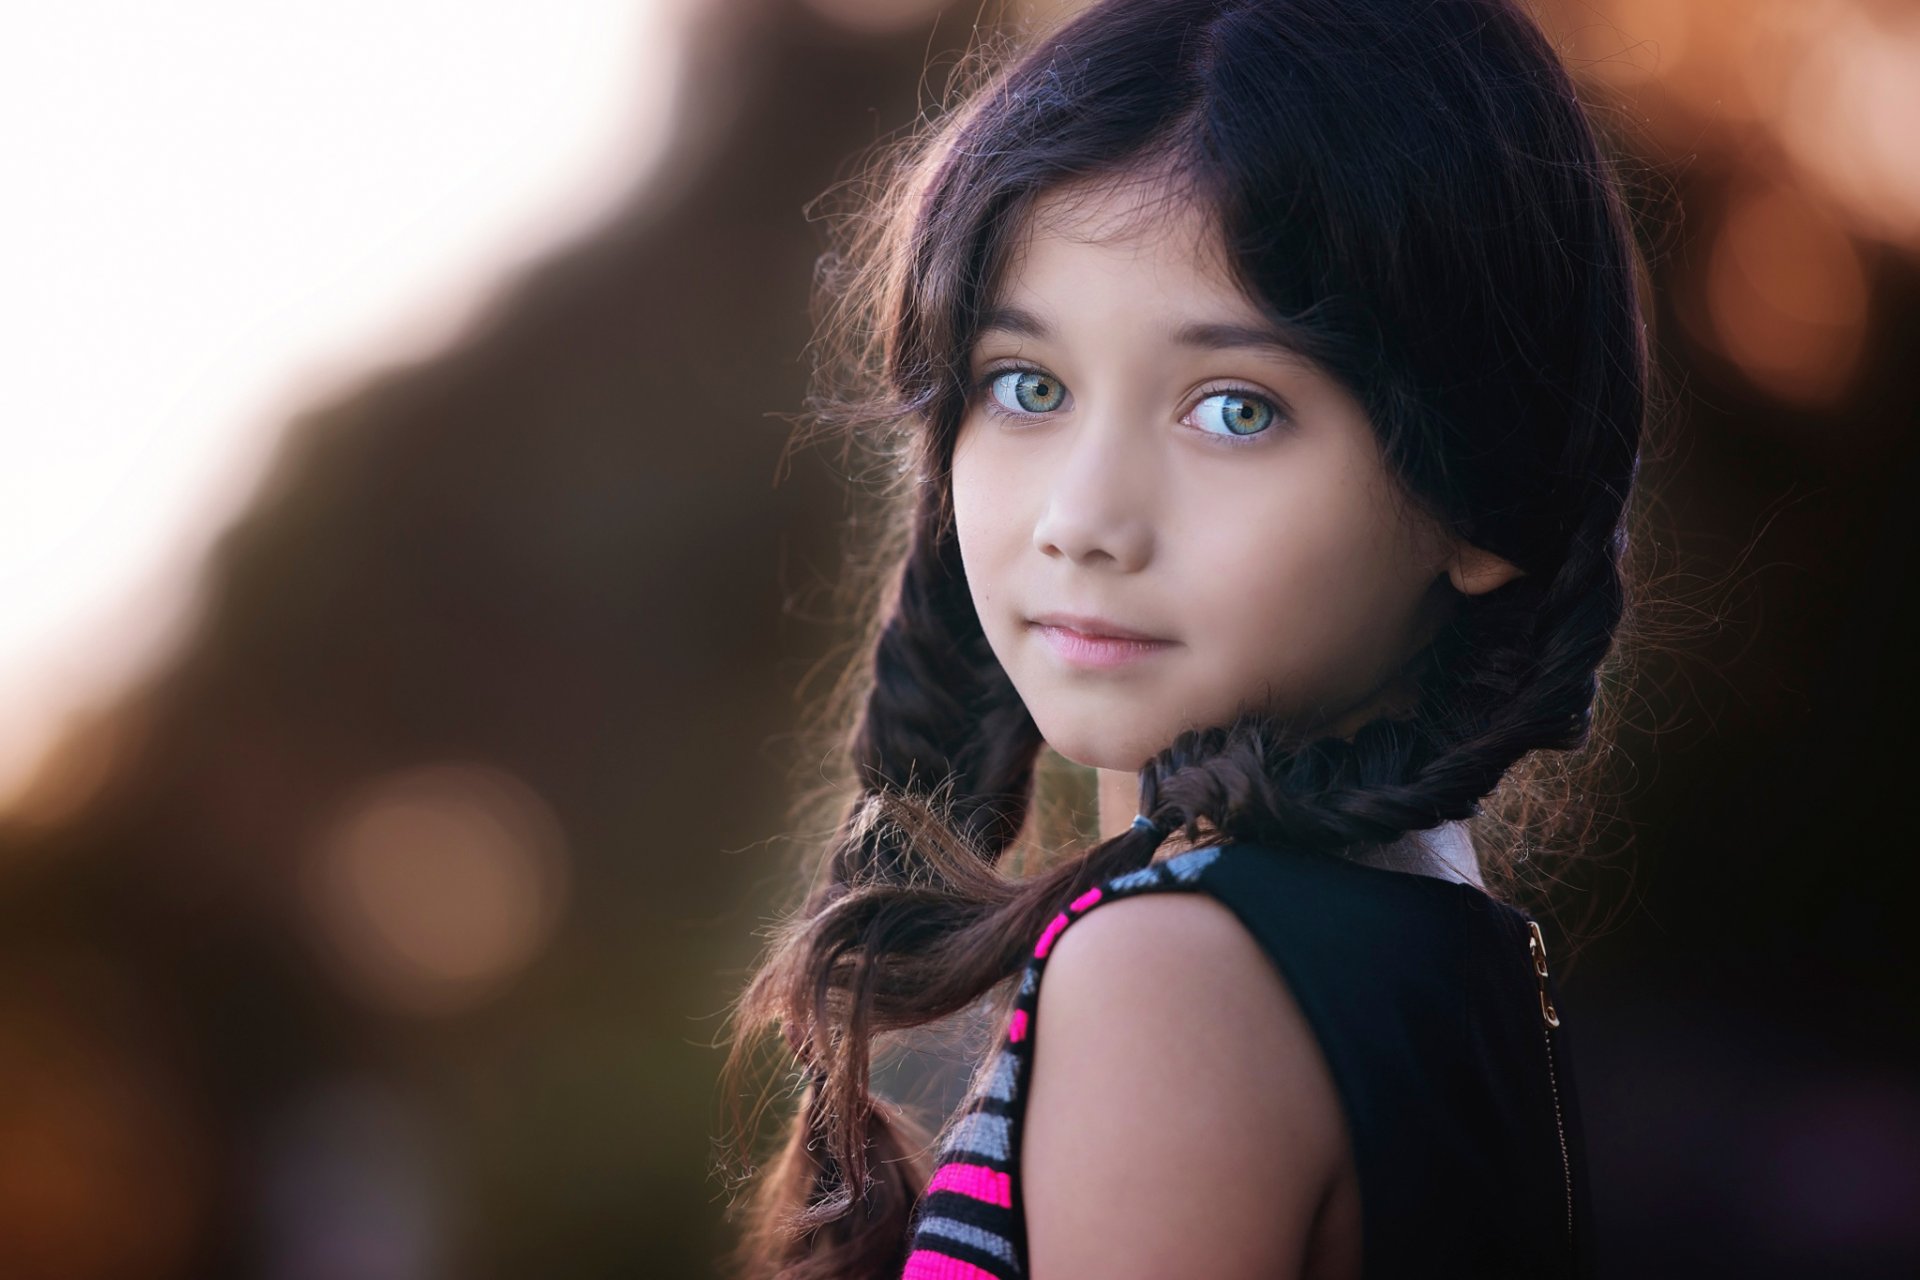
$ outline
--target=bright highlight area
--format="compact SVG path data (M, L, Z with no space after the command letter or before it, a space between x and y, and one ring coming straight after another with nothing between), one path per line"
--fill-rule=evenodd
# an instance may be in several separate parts
M289 413L361 368L422 356L448 340L516 265L589 228L632 191L666 152L687 0L572 0L560 5L351 0L156 5L130 0L76 0L15 10L0 45L0 144L9 192L0 206L0 714L0 813L27 786L36 762L69 721L106 702L193 619L196 570L211 540L244 504Z

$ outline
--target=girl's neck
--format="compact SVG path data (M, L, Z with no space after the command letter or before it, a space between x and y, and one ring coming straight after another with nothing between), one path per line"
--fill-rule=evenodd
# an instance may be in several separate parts
M1452 821L1428 830L1409 832L1393 843L1362 850L1352 856L1354 861L1381 868L1463 882L1485 890L1471 836L1464 822ZM1098 770L1098 831L1102 840L1124 833L1137 813L1139 777L1130 771ZM1171 856L1187 846L1177 831L1161 846L1156 858Z

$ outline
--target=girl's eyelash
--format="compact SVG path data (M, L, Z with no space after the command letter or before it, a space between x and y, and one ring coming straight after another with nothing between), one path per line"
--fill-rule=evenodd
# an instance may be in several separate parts
M1221 440L1228 447L1247 447L1269 434L1279 423L1290 421L1290 415L1285 406L1267 394L1245 386L1229 384L1204 388L1195 401L1196 405L1216 396L1227 395L1259 402L1273 411L1274 425L1252 435L1236 436L1204 431L1200 433ZM991 394L992 383L1010 373L1033 373L1051 377L1044 370L1030 365L1003 365L986 370L972 384L971 399L982 404L989 414L1006 419L1027 419L1048 416L1044 413L1019 412L1005 408Z

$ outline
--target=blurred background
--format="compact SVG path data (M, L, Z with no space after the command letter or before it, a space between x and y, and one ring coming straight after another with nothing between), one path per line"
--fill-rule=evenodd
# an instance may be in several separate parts
M785 895L795 738L849 625L821 607L842 569L846 489L830 457L781 454L804 392L808 283L823 232L807 211L866 145L934 103L983 11L933 0L581 0L541 5L79 1L10 13L0 43L0 277L0 1258L8 1278L706 1276L730 1238L713 1163L721 1018ZM1920 302L1920 5L1882 0L1550 0L1540 13L1624 147L1655 269L1661 364L1674 389L1671 447L1651 462L1660 563L1695 604L1687 643L1654 646L1619 749L1611 866L1552 907L1605 920L1561 982L1589 1127L1606 1275L1874 1276L1920 1274L1920 1122L1913 949L1895 945L1916 886L1904 788L1912 782ZM1009 23L1045 23L1072 5L1013 2Z

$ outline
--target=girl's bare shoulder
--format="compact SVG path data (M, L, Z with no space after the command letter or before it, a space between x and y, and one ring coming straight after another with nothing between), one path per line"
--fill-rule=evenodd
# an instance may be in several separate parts
M1032 1274L1040 1277L1083 1274L1123 1277L1189 1273L1195 1247L1205 1248L1208 1274L1225 1278L1292 1274L1302 1257L1318 1207L1344 1155L1345 1131L1336 1089L1312 1030L1280 974L1229 907L1204 892L1153 892L1111 899L1075 919L1055 942L1038 989L1021 1165Z

